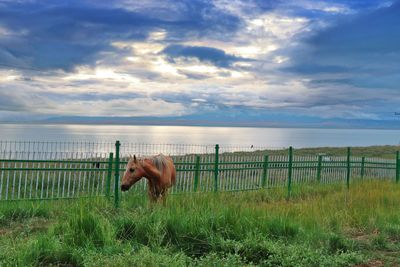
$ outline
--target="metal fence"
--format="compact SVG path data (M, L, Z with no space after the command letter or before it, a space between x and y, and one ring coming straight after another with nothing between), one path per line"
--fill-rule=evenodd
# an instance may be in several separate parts
M177 182L171 193L249 190L262 188L287 187L289 196L293 184L346 182L348 187L351 179L393 179L398 183L400 176L400 162L398 152L394 160L362 157L352 157L350 147L344 157L336 157L324 155L296 156L294 149L253 147L206 145L166 145L121 143L61 142L0 142L0 200L49 199L101 196L113 197L117 206L120 198L119 180L131 155L146 156L162 153L172 156L177 169ZM146 181L143 179L130 190L140 192L146 190ZM283 155L269 155L270 150L280 150Z

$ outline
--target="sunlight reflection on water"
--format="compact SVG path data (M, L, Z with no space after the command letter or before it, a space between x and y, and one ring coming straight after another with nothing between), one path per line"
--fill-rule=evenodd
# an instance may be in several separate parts
M303 128L256 128L234 127L209 127L187 126L148 126L114 125L56 125L2 124L0 130L0 140L43 141L79 141L106 142L118 140L122 142L158 144L213 144L251 146L276 147L285 147L289 146L300 147L341 146L395 145L400 143L400 130L354 129L325 129Z

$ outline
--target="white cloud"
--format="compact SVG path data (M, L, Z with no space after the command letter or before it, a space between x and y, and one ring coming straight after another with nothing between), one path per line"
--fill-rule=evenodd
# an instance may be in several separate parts
M0 37L4 37L10 34L10 32L5 28L0 26Z
M275 56L274 58L274 62L280 64L285 62L289 60L289 57L281 56L277 55L279 56Z
M63 79L70 81L98 80L103 81L107 80L111 81L132 83L135 84L140 83L140 79L132 75L125 73L117 73L114 69L110 68L104 68L100 67L92 69L85 67L79 67L75 73L71 74L67 74Z
M351 14L356 12L348 6L344 4L327 2L323 1L303 0L299 0L291 2L291 4L300 6L305 9L321 11L329 13L338 14Z
M86 100L65 101L61 103L49 100L45 103L40 103L40 105L35 105L35 112L39 114L68 115L87 116L153 116L157 117L174 116L178 116L187 114L191 112L189 107L185 107L182 103L169 103L161 99L141 98L133 98L127 99L100 100L96 101Z
M21 79L22 77L22 75L16 71L12 70L1 70L0 68L0 81L3 82L9 82Z
M155 31L150 33L149 36L148 41L160 41L164 40L167 34L168 33L164 30L159 30L161 31Z
M250 31L262 32L266 34L270 34L275 37L279 40L291 38L296 34L303 31L306 26L308 25L309 21L307 18L301 17L291 17L285 16L275 13L268 13L253 19L248 19L247 24L247 29Z

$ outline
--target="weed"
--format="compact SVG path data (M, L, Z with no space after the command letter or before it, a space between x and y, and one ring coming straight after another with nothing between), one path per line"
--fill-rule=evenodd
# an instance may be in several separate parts
M47 236L39 236L35 242L30 246L30 248L25 255L24 260L25 264L40 266L83 266L83 260L82 256L77 253L74 249L68 246L60 244L57 240L51 237Z
M82 207L72 210L68 215L67 221L58 223L54 228L54 232L62 239L66 242L74 246L83 247L87 246L102 247L111 242L113 234L113 230L108 220L104 218L100 215L94 213L87 209Z

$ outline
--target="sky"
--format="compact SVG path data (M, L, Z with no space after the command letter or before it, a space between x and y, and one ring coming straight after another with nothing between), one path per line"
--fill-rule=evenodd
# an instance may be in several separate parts
M206 122L216 120L234 123L246 122L263 125L320 125L324 124L334 126L344 122L356 122L361 128L381 122L400 125L400 2L381 0L215 0L211 1L193 0L150 1L122 0L97 1L85 0L58 1L52 0L0 0L0 121L31 121L57 117L106 117L172 118Z

